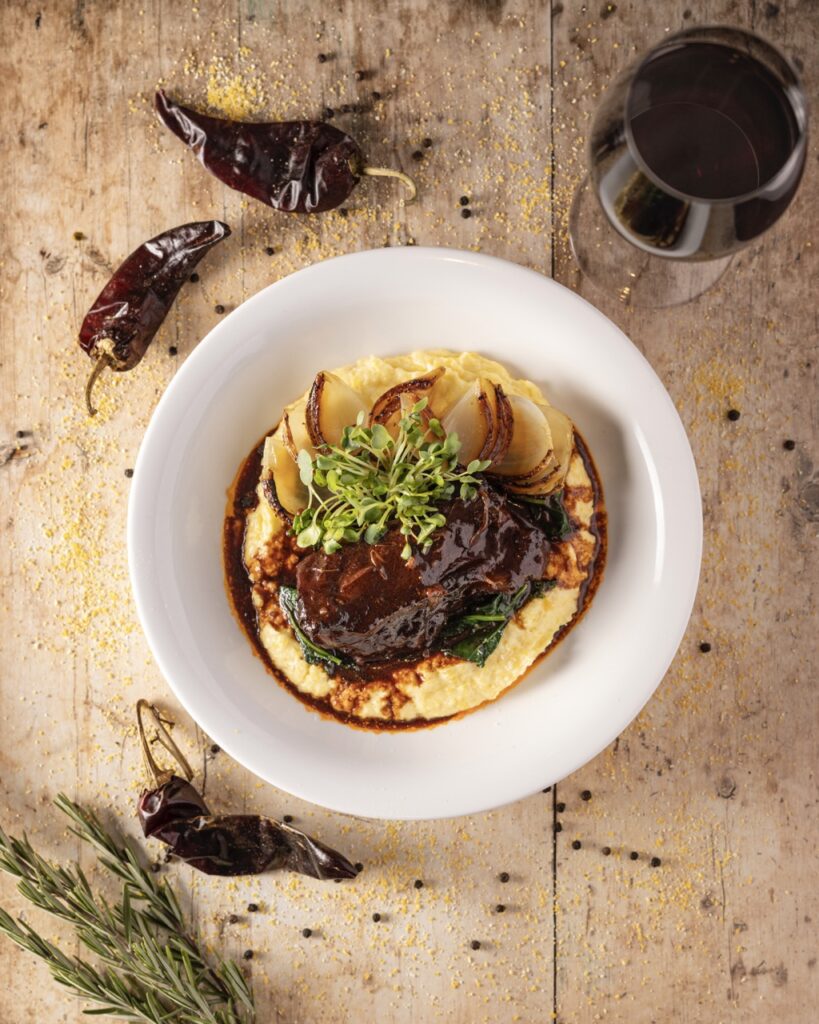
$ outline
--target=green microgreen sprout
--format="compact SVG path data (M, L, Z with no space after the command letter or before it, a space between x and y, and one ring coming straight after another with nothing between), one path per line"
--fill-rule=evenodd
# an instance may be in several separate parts
M299 474L309 496L308 506L295 517L293 526L299 548L320 547L329 554L338 551L342 544L363 540L373 545L394 525L405 539L401 557L411 559L415 547L426 553L432 545L434 532L447 521L438 504L456 496L465 501L474 497L480 482L476 475L488 468L490 462L474 459L464 468L459 465L460 442L456 433L446 434L438 418L424 416L428 399L422 398L401 418L395 439L383 425L364 426L364 413L360 413L355 424L345 427L338 445L323 446L314 457L302 448L298 454Z

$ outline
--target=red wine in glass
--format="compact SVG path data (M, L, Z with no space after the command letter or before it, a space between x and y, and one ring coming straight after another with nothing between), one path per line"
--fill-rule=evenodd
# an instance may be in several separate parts
M590 149L590 184L600 206L594 211L573 211L572 242L582 267L596 282L630 294L641 285L648 305L672 304L697 294L696 276L708 287L708 268L686 272L679 264L707 261L728 256L766 231L788 209L804 170L808 113L797 73L788 60L764 40L738 29L708 28L688 30L669 38L618 79L607 92L593 122ZM626 252L621 242L631 243L639 252ZM593 218L602 213L607 223L594 225ZM641 253L660 259L653 264Z

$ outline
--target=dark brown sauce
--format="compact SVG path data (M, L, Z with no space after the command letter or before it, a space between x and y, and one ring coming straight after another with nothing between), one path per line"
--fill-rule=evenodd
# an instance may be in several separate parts
M400 721L392 719L364 720L334 709L330 712L327 703L302 692L273 664L259 636L258 617L252 598L252 588L243 556L244 537L247 514L259 505L256 490L260 474L264 441L271 429L253 448L243 462L229 490L223 533L223 562L226 586L232 609L242 629L250 641L254 651L277 682L308 707L326 718L368 731L388 732L427 728L460 718L502 697L513 688L560 643L585 614L602 579L607 555L607 518L600 479L595 463L581 435L575 429L575 444L592 484L593 496L593 513L588 529L595 539L595 552L587 575L580 588L578 607L572 619L558 630L550 644L535 660L530 667L495 698L453 715L435 719ZM403 662L339 675L343 678L386 683L397 673L413 669L413 665ZM434 658L442 664L455 663L457 659L440 654Z

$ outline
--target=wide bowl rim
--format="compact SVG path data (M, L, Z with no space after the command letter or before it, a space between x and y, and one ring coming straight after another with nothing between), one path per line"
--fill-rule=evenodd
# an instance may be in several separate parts
M158 583L143 573L146 532L139 523L144 512L150 514L150 496L141 484L153 459L161 457L160 435L173 417L178 396L186 382L224 346L232 344L231 335L240 322L295 282L314 283L342 267L363 276L368 266L403 264L406 271L428 260L468 264L485 272L513 275L522 282L568 294L612 339L618 335L624 351L642 371L645 380L653 381L656 396L665 406L666 425L670 428L679 463L676 470L681 479L688 504L686 514L690 531L686 541L689 558L684 577L676 579L678 616L651 673L652 681L619 705L619 713L611 715L607 729L595 739L593 751L579 747L575 758L567 758L559 777L566 777L599 753L634 719L658 687L668 669L685 632L697 592L702 551L702 510L696 467L683 424L671 398L647 359L615 324L582 297L535 270L485 254L445 247L413 247L374 249L338 256L304 268L261 289L230 313L201 340L174 377L155 408L139 450L128 507L127 540L130 577L139 619L163 678L192 718L230 755L262 779L299 797L338 812L381 819L430 820L486 811L537 792L550 782L545 779L509 782L504 797L487 802L477 793L459 800L457 809L432 805L419 814L418 807L392 807L367 798L366 794L342 801L325 798L317 786L293 782L241 749L215 711L203 706L189 686L181 685L167 649L157 642L150 607L156 600ZM405 738L437 730L400 734Z

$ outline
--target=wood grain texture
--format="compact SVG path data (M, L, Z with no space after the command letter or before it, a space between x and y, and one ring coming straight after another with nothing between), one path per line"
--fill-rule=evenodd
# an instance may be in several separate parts
M658 313L628 311L578 278L566 246L566 211L584 166L589 117L606 82L647 46L686 23L728 22L754 27L802 62L808 92L816 94L817 11L811 2L539 3L535 0L303 3L148 0L139 7L100 0L39 4L6 2L0 72L5 100L0 168L5 208L0 243L0 443L27 446L1 469L0 816L9 831L27 830L54 857L78 852L48 808L60 788L129 822L141 778L131 710L138 695L160 699L171 713L217 807L284 813L367 865L356 885L324 887L305 879L272 877L227 883L173 869L198 924L228 953L253 948L252 972L262 1021L339 1024L367 1016L380 1022L651 1021L803 1023L816 996L816 792L815 591L819 481L816 474L816 155L811 150L805 180L791 211L760 244L741 254L717 288L688 306ZM703 489L707 541L700 593L688 633L658 695L610 749L554 790L487 815L433 824L397 825L343 818L264 787L218 752L174 704L146 648L129 594L123 537L130 468L154 404L181 362L217 319L215 304L232 308L263 285L318 259L364 248L413 243L473 247L552 273L610 314L650 359L675 400L691 437ZM179 99L260 116L319 116L325 107L362 142L371 160L415 173L423 190L419 203L403 208L396 185L362 183L344 214L288 219L223 188L154 122L149 99L160 81ZM200 282L187 287L142 366L100 388L101 416L87 421L79 401L88 363L74 347L77 326L113 267L142 240L177 222L207 216L227 219L235 237L202 264ZM41 965L0 944L0 1020L79 1022L82 1005L53 987ZM15 888L2 878L1 905L23 909ZM460 217L461 194L471 197L472 218Z

